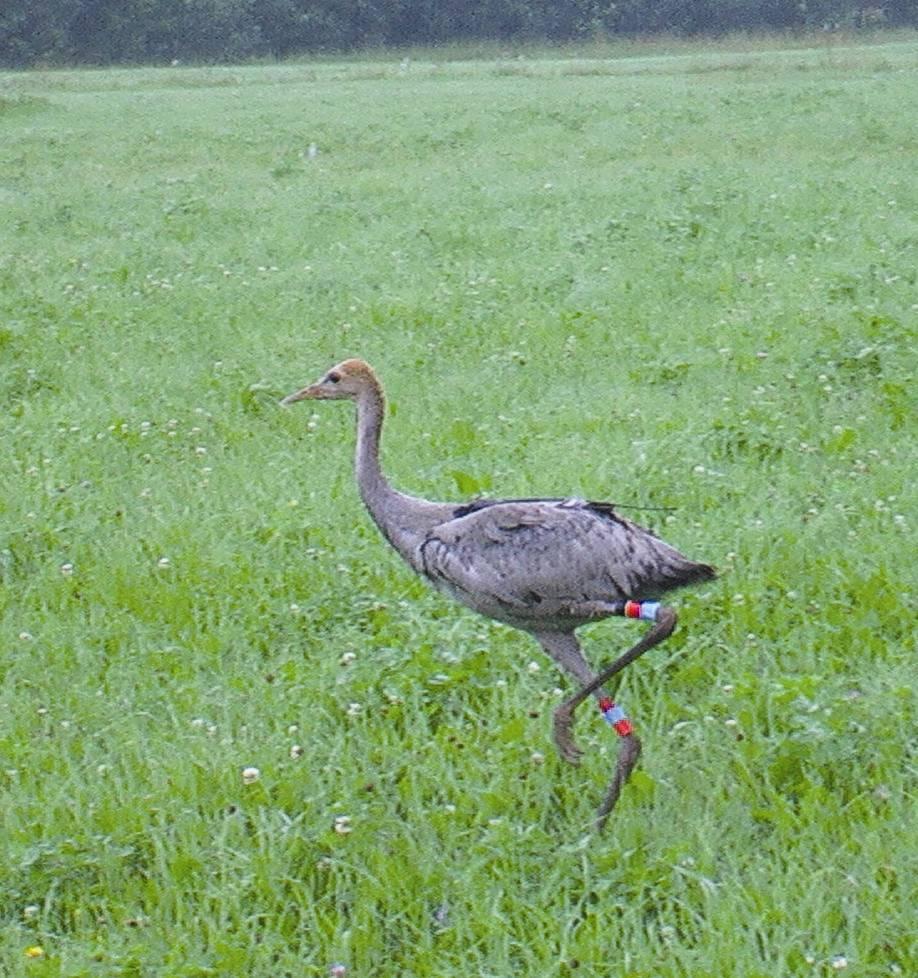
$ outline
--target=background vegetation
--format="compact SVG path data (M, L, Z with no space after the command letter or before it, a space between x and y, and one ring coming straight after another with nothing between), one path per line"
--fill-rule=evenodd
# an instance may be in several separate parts
M723 34L728 32L873 30L882 27L918 26L918 6L911 0L675 0L470 0L229 0L5 0L0 10L0 65L17 66L81 63L98 64L159 62L177 59L221 63L261 57L285 57L305 52L342 51L381 46L433 45L483 39L505 43L535 40L561 42L614 36Z
M0 436L5 464L0 471L0 969L10 976L322 976L338 961L354 976L798 976L915 974L914 486L918 116L918 44L863 47L627 49L628 57L350 61L268 67L24 73L0 76ZM399 565L361 511L351 476L351 410L337 404L279 410L277 399L354 353L377 364L391 395L385 461L397 485L433 498L542 492L677 509L633 513L723 573L719 583L680 598L681 631L626 674L621 695L643 734L647 753L604 837L588 829L613 762L614 738L588 709L577 724L587 755L580 770L561 764L549 744L549 714L563 681L529 639L449 605ZM620 621L585 630L590 657L606 662L640 627Z

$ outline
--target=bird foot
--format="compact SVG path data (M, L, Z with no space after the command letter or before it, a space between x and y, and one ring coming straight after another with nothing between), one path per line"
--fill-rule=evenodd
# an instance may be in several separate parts
M602 831L610 814L615 806L624 785L628 780L641 755L642 747L640 739L634 733L621 737L619 754L616 765L616 769L598 811L595 825L598 832Z
M553 717L553 739L560 755L564 760L574 765L579 765L582 752L574 740L572 733L573 716L571 711L562 706L555 710Z

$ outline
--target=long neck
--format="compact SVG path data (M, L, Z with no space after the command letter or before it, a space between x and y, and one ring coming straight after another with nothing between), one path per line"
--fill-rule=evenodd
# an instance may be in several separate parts
M380 463L380 441L385 409L382 391L378 385L364 389L357 401L357 437L355 463L356 479L361 497L372 518L386 539L413 568L419 569L417 548L431 528L450 517L453 507L447 504L435 503L398 492L392 488L382 471Z
M385 407L382 391L377 387L365 389L357 401L357 435L355 465L356 479L362 500L376 522L380 525L390 504L400 495L394 491L382 472L380 463L379 450Z

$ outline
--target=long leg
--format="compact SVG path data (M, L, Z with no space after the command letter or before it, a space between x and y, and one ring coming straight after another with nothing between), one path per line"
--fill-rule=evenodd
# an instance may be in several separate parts
M646 652L667 638L674 630L677 620L676 612L666 605L653 606L654 624L636 644L598 674L593 675L581 652L576 637L571 633L557 633L535 636L555 661L585 684L575 694L557 708L554 715L554 739L563 757L576 763L581 753L574 742L571 732L574 711L591 693L604 698L603 686L612 678ZM622 736L615 772L598 811L596 825L598 830L602 829L641 754L641 742L630 727ZM610 614L633 614L624 604L611 606L597 607L592 612L598 617Z
M587 697L599 689L619 672L645 653L671 635L677 623L677 616L675 610L668 606L658 605L655 610L656 617L652 626L638 642L616 660L585 683L585 685L564 704L572 711Z
M535 633L534 636L556 664L572 676L584 687L594 681L595 675L583 655L576 635L572 632L552 632L550 633ZM579 764L582 753L573 738L571 730L573 718L572 710L563 703L553 714L553 739L562 758L573 764ZM597 698L604 694L598 690Z
M610 679L646 652L670 636L677 622L677 615L671 607L661 605L656 608L656 619L653 625L635 645L597 675L568 700L566 705L572 711L589 695L599 689ZM602 830L640 756L642 748L639 738L631 731L622 737L615 771L597 813L596 824L597 832Z

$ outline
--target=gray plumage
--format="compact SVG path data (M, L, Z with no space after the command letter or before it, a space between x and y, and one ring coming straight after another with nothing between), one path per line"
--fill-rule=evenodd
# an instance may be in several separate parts
M480 613L528 631L570 630L600 616L579 614L577 609L603 602L653 599L672 589L711 576L708 567L691 562L648 531L617 514L611 505L580 500L529 499L525 500L486 501L455 509L451 519L431 528L420 545L421 571L439 588Z
M379 446L384 415L384 393L372 369L362 360L346 360L334 367L317 382L286 397L283 405L306 399L352 399L357 405L356 479L363 503L387 540L413 569L430 581L435 587L477 612L531 633L561 667L584 686L555 712L555 741L563 757L575 763L581 755L569 733L573 710L587 695L605 698L604 681L673 631L676 616L670 609L635 647L596 677L583 656L574 631L584 623L623 613L624 602L657 599L673 589L714 578L713 568L692 561L642 527L619 515L611 504L574 499L478 500L464 504L433 502L401 493L391 488L380 467ZM599 815L602 825L641 751L637 737L625 737L630 743Z

